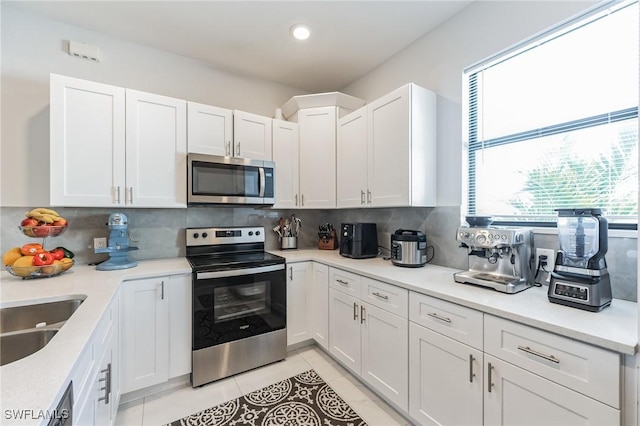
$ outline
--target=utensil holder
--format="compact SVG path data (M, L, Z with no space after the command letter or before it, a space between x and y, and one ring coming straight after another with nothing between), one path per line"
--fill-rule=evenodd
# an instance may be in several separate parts
M282 237L281 240L281 248L282 250L293 249L297 249L297 237Z

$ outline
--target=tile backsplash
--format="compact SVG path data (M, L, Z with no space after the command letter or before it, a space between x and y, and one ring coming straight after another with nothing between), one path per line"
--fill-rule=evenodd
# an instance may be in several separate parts
M139 260L178 257L185 255L185 228L213 226L234 226L247 225L264 226L266 231L266 249L279 250L278 235L271 230L276 226L279 217L289 217L295 213L303 222L298 244L298 249L317 248L318 225L329 222L337 228L344 222L373 222L377 223L379 245L387 250L390 245L390 235L397 229L421 230L427 237L428 255L433 257L430 263L457 269L467 269L467 253L455 242L455 230L460 225L460 207L305 210L278 210L266 208L234 207L191 207L187 209L149 209L57 208L58 212L69 221L69 227L63 235L45 240L45 248L63 246L76 253L76 262L81 265L103 260L106 256L93 253L93 237L108 237L107 221L110 214L117 211L126 214L129 219L129 231L132 243L140 249L131 253L131 257ZM606 257L615 298L637 301L637 246L635 238L610 238ZM34 241L21 233L18 226L27 208L3 207L0 211L1 235L1 252L13 247ZM535 234L535 247L558 249L557 235ZM382 248L382 255L388 254Z

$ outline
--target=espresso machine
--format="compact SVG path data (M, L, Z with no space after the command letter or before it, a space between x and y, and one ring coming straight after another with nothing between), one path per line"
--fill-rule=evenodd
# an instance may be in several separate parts
M122 213L114 213L109 216L107 225L110 230L108 240L107 247L94 249L94 253L108 253L110 258L106 261L101 263L96 266L96 270L115 270L131 268L137 266L137 262L129 258L129 251L138 250L138 247L134 247L130 245L130 240L128 232L128 217Z
M605 256L608 249L608 222L602 215L602 210L597 208L579 208L574 209L557 209L558 215L557 225L560 249L557 254L548 290L548 298L550 302L594 312L598 312L611 304L612 296L611 286Z
M461 283L472 284L489 288L505 293L512 294L522 291L532 286L534 282L533 266L534 262L533 251L533 234L531 230L522 228L470 227L462 226L457 229L456 240L460 242L461 246L468 250L468 256L469 270L454 273L454 281Z

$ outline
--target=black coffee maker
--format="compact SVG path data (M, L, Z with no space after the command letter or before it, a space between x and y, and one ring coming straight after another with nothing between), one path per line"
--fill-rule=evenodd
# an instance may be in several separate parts
M595 208L576 208L572 209L557 209L558 215L557 225L559 236L560 250L557 255L548 291L548 298L550 302L573 307L594 312L598 312L611 304L612 296L610 281L605 256L608 249L608 222L602 215L601 209Z

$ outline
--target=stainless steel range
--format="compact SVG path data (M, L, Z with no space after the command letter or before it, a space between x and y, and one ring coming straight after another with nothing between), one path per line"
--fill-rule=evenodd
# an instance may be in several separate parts
M196 387L238 373L286 358L286 283L285 258L264 252L265 233L263 227L225 227L221 228L190 228L186 230L186 247L187 259L193 268L192 341L192 386Z

